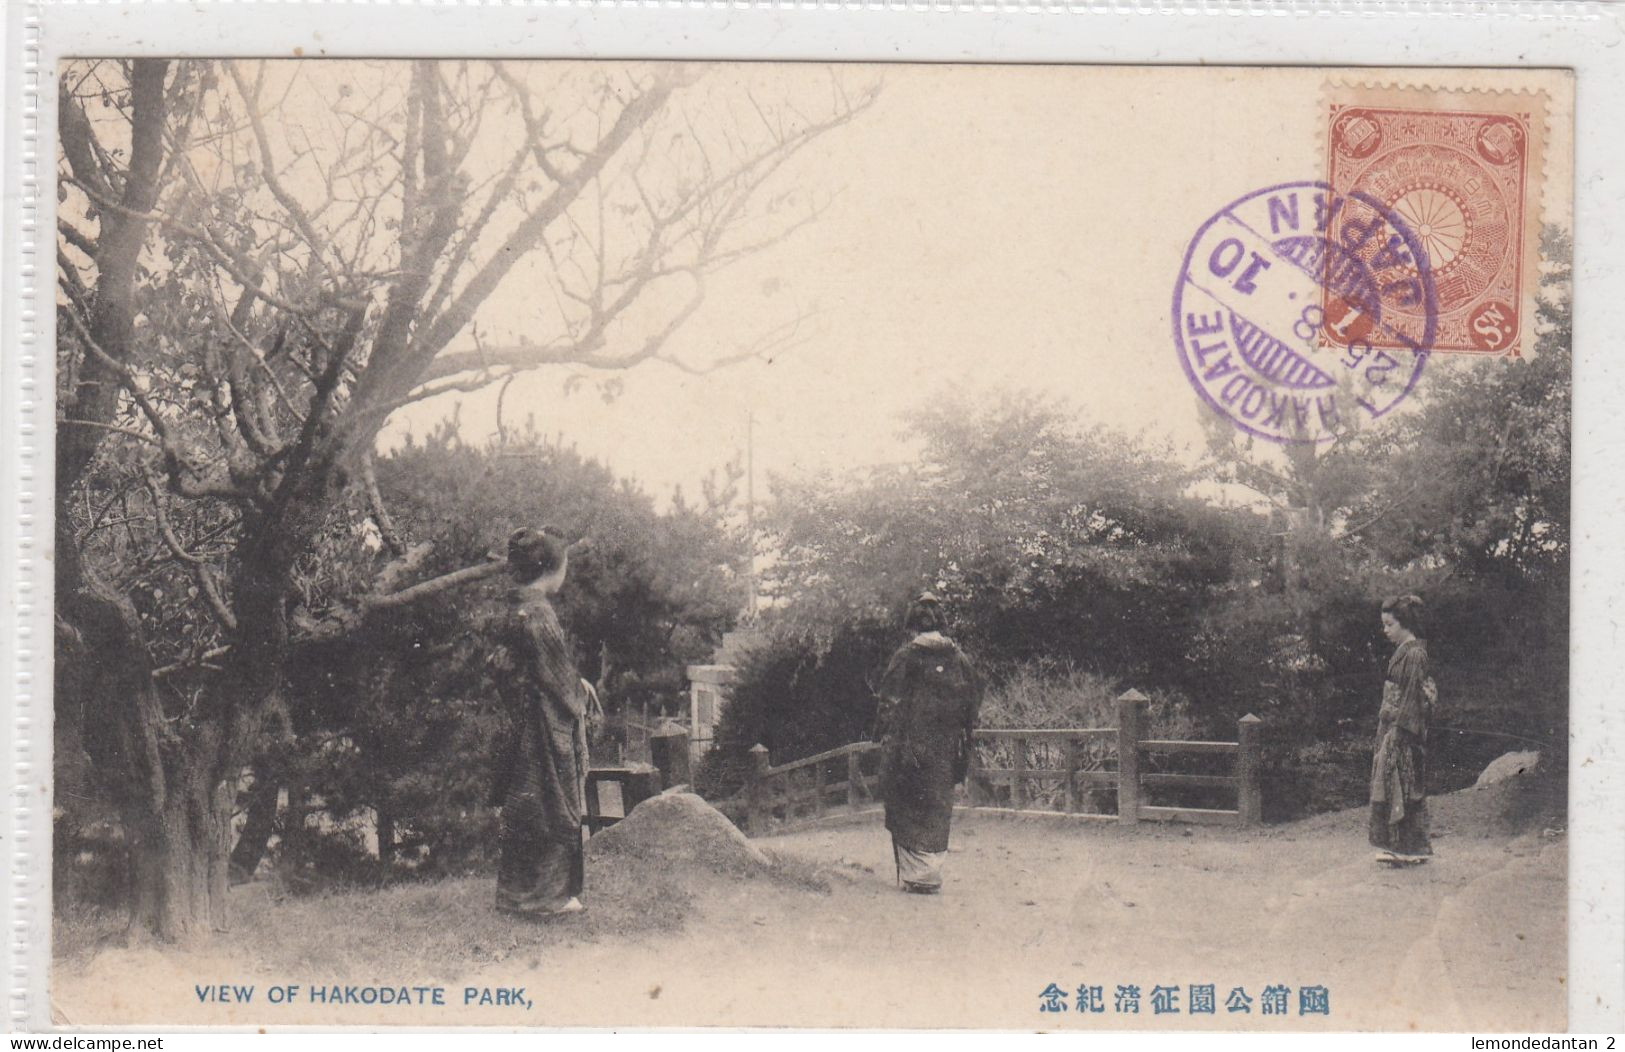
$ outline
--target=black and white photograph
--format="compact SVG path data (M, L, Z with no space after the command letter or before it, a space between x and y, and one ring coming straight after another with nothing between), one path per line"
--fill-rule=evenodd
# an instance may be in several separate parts
M453 1027L1558 1032L1570 1027L1571 551L1573 425L1575 78L1568 69L321 57L88 55L42 70L41 237L34 301L47 330L40 533L34 573L51 598L39 800L49 809L49 1024L58 1027Z

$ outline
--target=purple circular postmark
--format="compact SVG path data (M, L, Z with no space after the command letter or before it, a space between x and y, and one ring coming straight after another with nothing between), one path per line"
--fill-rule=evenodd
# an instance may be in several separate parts
M1305 181L1266 187L1237 199L1204 223L1190 240L1171 306L1175 340L1187 378L1210 406L1247 434L1279 443L1332 442L1395 408L1415 387L1433 344L1438 312L1433 277L1422 241L1393 211L1363 192L1340 194L1325 183ZM1404 314L1412 323L1402 326L1389 321ZM1413 323L1418 312L1424 320L1418 334Z

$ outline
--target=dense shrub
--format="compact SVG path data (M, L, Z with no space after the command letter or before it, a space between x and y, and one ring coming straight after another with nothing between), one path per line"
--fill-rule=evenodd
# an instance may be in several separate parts
M749 650L741 661L739 676L715 730L713 742L695 774L696 786L702 794L714 800L735 794L743 783L750 764L750 751L757 743L766 746L773 763L782 763L871 736L876 710L875 690L890 654L900 640L896 629L870 623L852 626L836 632L825 647L807 638L780 629Z

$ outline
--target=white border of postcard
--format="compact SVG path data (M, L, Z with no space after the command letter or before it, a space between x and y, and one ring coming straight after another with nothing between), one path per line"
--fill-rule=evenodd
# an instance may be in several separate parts
M49 1031L51 681L50 464L53 313L33 288L50 264L54 106L37 95L42 69L73 55L442 56L1303 65L1567 67L1577 71L1574 446L1570 845L1570 1028L1581 1034L1625 1030L1625 781L1621 772L1621 596L1625 594L1625 424L1625 368L1617 359L1625 324L1625 207L1625 143L1617 123L1625 105L1625 7L1612 4L1490 0L1468 3L1297 2L1023 3L601 2L279 2L275 0L66 0L43 4L8 3L4 12L4 263L0 270L0 324L5 325L0 382L0 484L7 500L0 518L0 658L11 804L0 811L0 848L7 860L4 939L7 1029Z

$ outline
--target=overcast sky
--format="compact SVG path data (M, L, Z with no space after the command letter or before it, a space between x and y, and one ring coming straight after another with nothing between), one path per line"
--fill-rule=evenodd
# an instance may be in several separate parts
M814 311L796 346L768 363L751 362L698 378L656 362L625 372L619 396L607 402L591 384L566 395L567 367L542 370L515 381L504 403L510 425L527 415L661 496L678 483L687 488L743 448L747 413L755 412L757 474L818 471L909 457L897 436L899 413L946 392L1004 387L1063 396L1085 422L1144 432L1194 451L1201 446L1201 404L1182 371L1170 332L1169 305L1186 244L1199 225L1231 200L1265 185L1320 177L1324 70L898 66L848 68L841 73L856 85L878 76L885 86L875 107L818 142L779 174L775 185L835 197L822 218L787 241L714 280L705 307L682 331L671 351L696 366L736 349L803 312ZM458 410L466 438L476 441L495 431L495 390L417 405L392 419L384 445ZM808 65L749 65L717 69L721 84L767 97L801 92L830 77L826 68ZM535 308L518 269L480 314L481 332L524 335ZM1567 214L1566 182L1548 194L1548 212ZM1559 134L1548 153L1568 154Z

